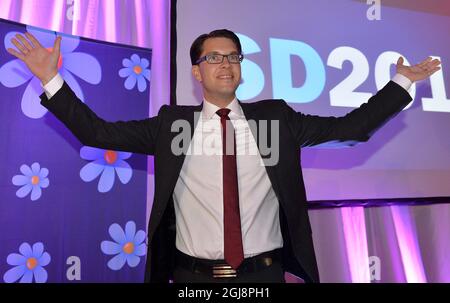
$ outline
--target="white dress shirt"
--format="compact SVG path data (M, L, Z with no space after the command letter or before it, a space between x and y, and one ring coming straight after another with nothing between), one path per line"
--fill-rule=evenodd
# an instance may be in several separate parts
M220 117L215 113L220 108L204 99L203 108L173 193L176 217L176 247L185 254L206 259L224 259L223 196L222 145ZM247 257L282 247L283 243L279 221L279 204L265 169L255 141L238 101L234 99L227 107L231 110L229 116L235 130L239 200L244 256Z
M224 259L223 200L222 165L222 146L220 118L215 112L220 108L204 99L203 108L173 193L176 218L176 247L185 254L206 259ZM279 203L270 182L255 141L241 107L235 98L227 107L231 110L229 117L235 129L236 139L237 167L240 211L244 253L245 257L252 256L267 251L282 247L283 243L279 221ZM63 80L59 74L43 87L46 94L49 99L63 86ZM391 79L405 89L409 89L412 83L408 78L400 74L397 74Z

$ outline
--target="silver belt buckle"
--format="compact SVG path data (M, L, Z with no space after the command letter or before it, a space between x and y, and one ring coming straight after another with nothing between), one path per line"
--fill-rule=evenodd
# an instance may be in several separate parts
M218 264L213 266L213 278L233 278L237 277L237 271L227 264Z

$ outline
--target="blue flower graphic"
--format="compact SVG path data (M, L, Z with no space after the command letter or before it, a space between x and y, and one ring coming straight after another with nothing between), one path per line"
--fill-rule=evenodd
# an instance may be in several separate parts
M109 192L114 184L115 176L115 172L116 172L122 184L127 184L130 180L132 176L132 169L128 163L123 160L131 157L132 153L126 152L120 152L84 146L81 148L80 153L81 158L87 160L94 160L86 165L80 170L80 176L83 181L90 182L96 178L101 174L101 176L98 185L98 191L102 193Z
M147 89L147 84L146 79L150 82L150 69L148 69L149 65L149 61L143 57L142 59L136 54L131 55L131 60L125 57L122 62L124 68L119 70L119 76L123 78L127 78L125 81L124 85L126 89L131 90L135 87L137 81L137 83L139 92L143 92Z
M113 270L119 270L124 266L125 262L131 267L136 267L140 261L140 257L145 255L147 246L145 242L146 234L143 230L139 230L136 234L136 226L134 221L127 221L124 231L119 224L115 223L109 227L109 234L115 242L105 240L101 242L101 249L104 254L109 255L117 255L109 260L107 264L108 267Z
M73 52L78 46L80 42L80 38L59 33L63 38L61 44L61 54L58 65L59 72L63 78L81 100L84 100L82 89L73 75L75 75L87 82L93 84L98 84L101 79L101 67L97 59L87 53L77 52ZM27 117L35 119L42 118L48 110L41 105L39 96L42 92L39 79L35 77L21 60L15 59L4 64L0 69L0 83L9 88L15 88L29 82L22 97L21 105L22 111ZM27 31L34 35L46 49L52 49L56 35L55 32L44 30L29 26L27 26ZM4 38L4 43L5 49L10 48L16 49L10 40L19 32L9 32Z
M43 267L49 264L51 260L51 256L46 252L44 252L44 245L40 242L35 243L32 248L28 243L25 242L20 245L19 250L20 254L14 253L9 254L7 258L7 263L10 265L15 266L6 272L3 277L4 282L9 283L13 283L20 279L19 283L32 283L33 279L33 275L36 283L46 283L48 276L47 272Z
M24 164L20 166L20 170L24 175L15 175L12 179L12 183L17 186L21 186L16 193L16 197L23 198L31 192L31 200L34 201L40 198L42 194L42 188L47 188L49 185L49 180L47 177L50 171L46 168L41 168L39 163L35 162L30 167Z

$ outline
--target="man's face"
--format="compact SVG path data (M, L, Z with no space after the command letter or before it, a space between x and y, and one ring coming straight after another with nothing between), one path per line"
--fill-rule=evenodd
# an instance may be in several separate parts
M240 64L230 64L225 56L221 64L211 64L205 61L192 67L192 71L195 78L202 84L204 97L210 102L221 101L232 101L235 96L235 92L240 82L241 76L241 68ZM219 38L210 38L204 41L203 46L203 51L200 56L201 57L212 54L219 54L226 55L239 53L233 41L227 38L217 37Z

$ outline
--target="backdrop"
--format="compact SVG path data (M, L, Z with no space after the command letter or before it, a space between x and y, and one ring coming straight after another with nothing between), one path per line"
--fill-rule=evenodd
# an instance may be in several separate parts
M232 0L213 4L207 0L178 1L177 38L177 103L182 104L198 104L202 99L199 86L190 74L189 48L193 40L202 33L221 28L227 28L239 33L245 58L242 64L242 81L237 97L244 101L255 101L268 98L285 99L295 110L310 114L342 116L366 101L394 75L394 64L401 54L408 62L417 63L430 55L441 58L442 69L427 80L418 83L411 88L410 93L414 99L410 106L376 133L369 142L350 148L333 149L303 148L302 161L308 200L335 200L449 196L450 165L448 132L450 128L450 86L448 78L450 71L450 45L447 30L450 26L450 3L440 1L364 1L342 0L263 1L253 0L246 1Z
M0 223L5 227L0 233L0 281L4 281L6 272L17 267L15 263L24 261L20 256L8 257L11 253L30 257L30 252L45 255L41 263L36 263L31 259L30 267L44 269L48 277L39 269L39 281L56 282L138 282L143 281L143 264L145 260L141 248L132 251L140 255L138 265L136 258L125 263L118 271L108 267L109 260L119 254L106 254L101 247L102 241L111 241L104 251L111 253L115 242L120 241L121 231L132 234L134 225L137 238L133 245L136 249L145 242L139 243L147 224L153 196L153 158L124 154L108 154L109 161L116 159L116 163L127 163L132 169L132 174L125 172L123 184L116 169L113 187L105 193L99 193L101 174L88 183L81 179L81 171L84 166L94 161L102 152L83 148L69 133L48 115L36 119L28 117L22 109L22 97L31 79L16 80L24 83L12 89L0 84L2 98L1 113L8 116L9 123L2 123L0 130L9 134L2 139L1 145L6 157L27 156L22 162L15 158L16 165L5 161L1 166L1 191L6 190L11 194L0 205ZM70 34L106 41L151 48L152 51L126 46L102 44L99 48L119 51L110 58L82 38L74 52L95 53L102 71L101 82L94 84L88 82L89 74L82 78L74 72L73 77L79 84L87 103L107 119L116 119L145 118L154 114L162 104L169 104L170 56L170 2L163 0L142 0L130 1L116 0L100 1L6 0L0 2L0 17L23 23ZM138 81L130 91L124 86L129 77L122 78L118 73L123 67L123 58L131 60L134 53L150 62L147 68L158 75L150 82L146 79L146 90L140 93ZM39 200L31 201L32 192L23 198L17 197L16 192L21 186L12 184L12 178L29 172L25 166L37 170L37 164L44 180ZM6 53L4 39L7 29L3 29L0 57L1 66L14 59ZM58 168L53 168L47 162L31 156L37 150L58 167L65 179L57 178ZM120 104L111 99L105 103L105 91L113 93L115 89L124 91L117 95ZM8 144L14 139L35 143L22 147L22 151ZM20 267L8 275L7 279L20 281ZM51 136L60 145L46 144L45 150L40 138L47 142ZM85 189L93 196L87 200L80 199ZM129 194L130 186L136 186L140 189L133 194ZM118 256L115 267L125 260ZM65 156L72 160L70 164L62 160ZM78 207L71 202L65 203L66 199L78 202ZM20 130L9 133L8 130L15 127ZM134 248L130 244L126 247L129 252ZM52 202L51 206L45 203L48 198ZM15 94L14 100L6 97ZM104 94L103 98L98 98L98 94ZM19 134L22 138L13 138ZM28 281L29 275L23 281Z
M42 92L39 80L32 75L21 61L6 53L6 48L12 47L11 37L17 33L31 32L46 47L52 47L56 36L54 32L0 22L0 35L5 44L0 51L0 94L2 98L0 114L0 144L3 150L4 159L0 172L0 194L3 198L0 203L0 225L2 229L0 236L0 271L5 282L31 282L33 278L37 282L63 282L68 280L97 281L142 281L143 277L146 249L146 203L147 161L146 156L100 149L84 146L52 115L40 103L39 96ZM147 113L150 88L151 50L101 43L64 35L62 40L59 72L76 94L100 116L109 121L139 119Z

